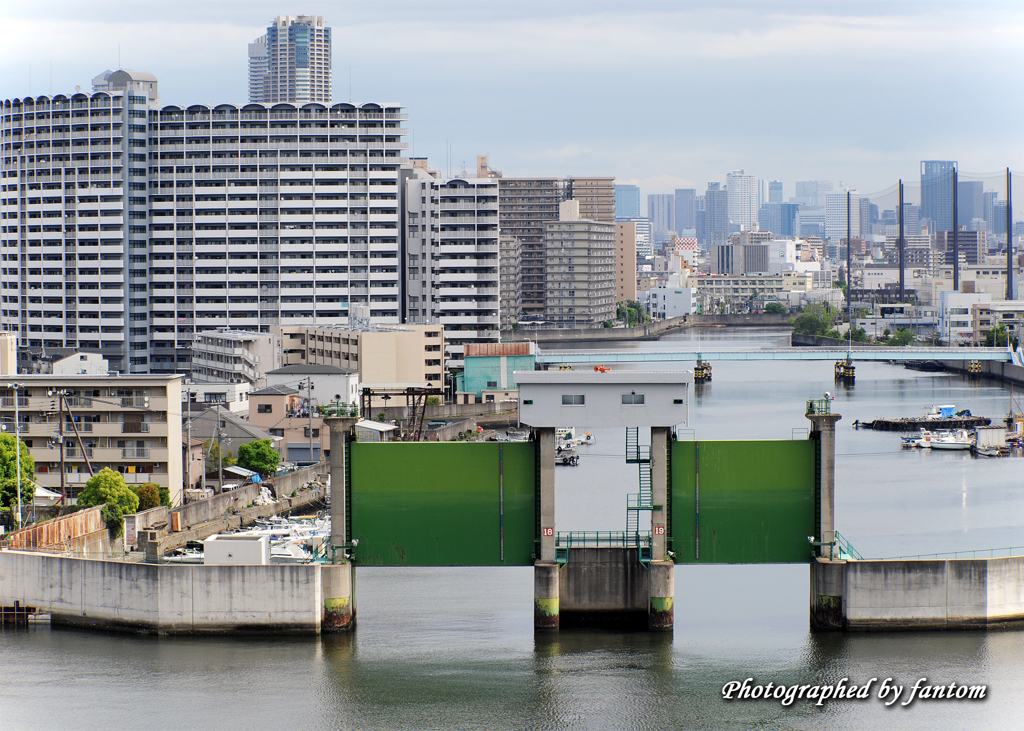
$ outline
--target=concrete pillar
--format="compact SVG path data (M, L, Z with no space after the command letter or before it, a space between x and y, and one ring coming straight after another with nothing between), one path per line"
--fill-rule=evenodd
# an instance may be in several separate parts
M821 535L815 538L821 543L818 555L825 558L832 558L833 548L830 544L835 541L834 499L835 465L835 423L842 418L840 414L806 414L813 424L811 438L818 441L820 472L819 484L815 487L820 493L820 504L819 521Z
M347 520L346 509L348 485L346 483L346 444L348 440L348 427L351 421L337 418L326 418L325 422L330 430L330 464L331 486L331 546L340 552L342 547L347 543L349 538L346 534L346 524Z
M553 561L549 562L537 561L535 565L535 573L534 586L535 590L534 609L534 622L535 630L558 629L560 620L559 575L559 565Z
M650 467L651 471L652 501L654 508L651 513L652 551L651 558L659 561L666 558L668 528L667 523L668 479L668 451L671 446L669 435L669 427L651 427Z
M847 562L819 558L810 563L810 627L812 631L831 631L847 629L846 616L845 585Z
M341 563L320 565L323 602L321 632L326 633L348 632L355 628L356 620L355 593L355 571L353 563L347 562Z
M655 560L649 564L649 591L648 630L673 632L674 622L674 562L668 561Z
M539 458L541 462L539 471L540 479L539 491L540 509L540 554L538 558L541 562L555 562L556 557L555 548L555 432L554 428L538 428L537 432L539 443Z

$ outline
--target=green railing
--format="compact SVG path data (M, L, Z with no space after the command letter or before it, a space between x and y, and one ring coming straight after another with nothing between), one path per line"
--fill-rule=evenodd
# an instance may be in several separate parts
M805 413L808 415L827 415L831 413L830 407L831 399L808 399Z
M569 548L624 548L635 547L639 549L642 555L646 555L648 562L651 549L651 535L649 531L631 533L627 531L577 531L573 532L560 532L556 534L556 561L563 564L567 562Z
M850 542L837 531L834 532L835 540L835 544L839 549L839 560L846 560L853 559L858 560L864 560L864 557L854 548Z

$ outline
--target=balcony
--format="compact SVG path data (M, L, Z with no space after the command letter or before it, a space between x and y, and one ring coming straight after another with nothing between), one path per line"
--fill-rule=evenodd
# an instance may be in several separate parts
M145 422L122 422L121 429L121 434L142 434L150 432L150 424Z

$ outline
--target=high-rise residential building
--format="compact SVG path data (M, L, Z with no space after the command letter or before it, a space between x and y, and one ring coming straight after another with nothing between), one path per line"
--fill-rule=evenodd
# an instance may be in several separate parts
M707 245L707 227L706 204L706 195L698 195L695 200L695 231L698 244L703 245Z
M783 203L783 185L781 181L769 181L768 186L768 203Z
M653 229L648 218L634 218L632 219L624 219L616 222L629 223L634 225L636 238L635 245L637 258L649 257L653 255Z
M730 222L746 230L750 230L757 224L758 200L758 181L756 176L746 174L744 170L727 173L728 214Z
M614 224L616 216L615 189L614 177L567 177L565 183L565 198L578 201L580 205L580 217L584 219Z
M634 185L615 185L615 214L616 218L629 219L641 217L640 198L640 190L638 186Z
M722 189L721 184L717 183L708 183L708 188L705 194L705 243L711 245L720 245L725 243L730 233L730 222L728 210L728 198L727 191Z
M500 280L498 204L499 178L437 179L418 169L415 175L407 181L406 264L408 323L439 323L444 326L449 367L462 368L465 343L498 341L500 322L499 302Z
M331 103L331 29L327 27L323 16L278 16L267 29L266 33L248 46L249 72L249 101L270 104L285 102L300 104L312 102Z
M976 265L983 262L987 252L987 236L985 231L979 231L959 230L956 235L957 253L969 265ZM935 249L944 255L944 264L953 265L953 231L936 231L935 236Z
M557 178L511 178L499 177L499 232L502 237L514 237L519 245L521 287L521 315L543 317L545 309L545 284L544 229L546 223L558 220L558 207L563 198L564 180Z
M680 233L696 229L696 189L676 189L674 194L675 204L675 230Z
M957 167L957 161L946 161L932 160L921 162L921 172L920 176L921 194L920 216L923 222L929 222L930 232L953 230L953 173Z
M277 324L347 324L350 304L365 304L374 324L400 323L403 309L399 222L409 164L403 156L406 113L395 105L268 105L157 106L148 94L154 82L115 72L109 78L118 87L103 92L10 99L0 103L1 225L0 328L18 333L21 347L68 347L100 351L115 371L169 373L188 371L195 333L224 327L262 332ZM80 143L73 148L53 144L71 136ZM45 141L49 145L41 155L33 146Z
M635 221L626 222L621 221L616 223L615 279L616 285L616 303L637 300L636 276L637 272L637 225Z
M616 317L615 253L616 239L615 224L580 219L578 201L568 200L560 204L558 220L544 224L544 251L546 262L546 291L544 320L559 327L572 328L595 328Z
M500 324L502 330L511 330L514 324L518 322L522 313L521 299L522 294L521 245L516 237L501 235L499 239L499 294Z
M648 218L651 222L654 233L657 241L664 237L668 232L676 231L674 194L648 194Z

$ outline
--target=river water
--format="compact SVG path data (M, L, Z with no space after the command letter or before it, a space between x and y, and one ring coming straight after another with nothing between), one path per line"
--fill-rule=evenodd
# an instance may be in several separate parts
M0 633L0 728L7 729L532 729L998 729L1017 728L1024 703L1024 632L937 632L813 635L808 630L808 568L804 565L676 567L675 632L670 636L580 630L536 638L532 628L532 568L358 568L358 629L352 636L290 639L141 637L50 628L44 625ZM1004 417L1012 394L1000 385L943 374L918 373L883 363L858 363L856 385L845 390L832 383L832 362L714 362L714 380L695 392L688 426L699 439L806 437L805 400L832 391L837 423L836 525L862 554L877 557L1024 546L1024 459L975 459L963 454L900 450L898 434L851 429L853 420L916 414L934 404L951 403L989 417ZM558 530L622 530L626 494L636 491L636 466L623 463L624 437L620 430L595 428L596 444L582 447L579 467L558 467L556 509ZM784 705L774 700L723 701L723 685L747 678L777 684L873 683L870 699ZM876 696L883 680L909 686L918 680L988 686L985 701L921 700L887 707ZM701 348L775 347L787 344L786 330L703 330ZM615 344L617 348L665 349L697 339L688 332L653 343Z

